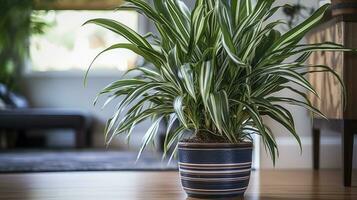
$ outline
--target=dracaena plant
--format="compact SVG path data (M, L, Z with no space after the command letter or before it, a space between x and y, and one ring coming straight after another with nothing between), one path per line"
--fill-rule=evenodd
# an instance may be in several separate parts
M339 44L330 43L306 44L299 43L303 38L323 17L328 5L323 6L303 22L285 33L278 32L277 27L285 21L269 21L270 17L282 7L273 7L274 0L258 0L256 4L249 0L197 0L193 9L189 9L181 0L153 0L153 6L142 0L126 0L126 4L122 5L119 10L134 10L146 16L156 27L158 35L151 33L140 35L122 23L109 19L93 19L85 22L101 26L127 39L128 43L114 44L100 53L119 48L128 49L143 57L150 64L129 70L127 75L104 88L99 95L109 95L107 102L115 100L119 102L113 117L108 120L106 131L106 141L110 142L116 135L125 134L130 137L136 125L147 119L154 121L143 137L143 142L139 155L149 143L153 141L158 132L161 120L167 119L165 145L165 151L174 147L187 131L194 137L209 142L217 142L238 143L252 140L253 133L260 135L274 162L279 150L272 132L264 122L263 117L268 117L282 125L294 136L301 147L300 140L295 129L293 117L289 110L283 107L282 103L291 104L303 107L314 113L323 116L321 112L312 106L302 89L317 95L316 91L306 78L306 74L321 72L331 73L342 83L338 75L326 65L311 66L304 63L313 51L350 51ZM302 100L276 94L284 89L301 96Z

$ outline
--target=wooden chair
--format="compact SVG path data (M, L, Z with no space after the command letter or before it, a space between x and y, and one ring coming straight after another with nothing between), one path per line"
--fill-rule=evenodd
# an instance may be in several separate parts
M335 131L342 132L342 141L343 163L343 167L344 185L350 187L351 185L353 157L354 134L357 134L357 120L351 120L329 119L330 120L316 118L313 122L313 166L314 170L318 170L320 167L320 146L321 130L325 129L329 129Z
M341 76L346 87L346 104L344 108L343 93L338 80L334 79L331 74L323 73L316 73L309 76L310 81L320 95L320 99L310 94L310 99L313 105L319 108L329 119L329 121L323 120L316 117L313 124L313 165L314 169L319 169L319 153L321 128L329 128L341 132L342 136L344 185L351 186L352 165L353 151L353 137L357 132L357 55L352 53L332 52L317 52L312 54L309 60L309 64L314 65L327 65L331 67ZM352 16L344 16L342 15L325 22L312 31L307 38L308 42L315 43L329 41L345 45L346 47L357 48L357 19L356 15Z

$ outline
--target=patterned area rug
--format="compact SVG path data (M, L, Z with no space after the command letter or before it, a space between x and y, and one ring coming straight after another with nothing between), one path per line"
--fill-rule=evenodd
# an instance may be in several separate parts
M72 151L14 151L0 152L0 173L25 172L53 172L76 171L154 171L161 170L165 171L170 170L177 170L177 163L173 162L169 165L167 161L161 161L161 156L147 153L142 155L140 159L135 164L137 153L133 152L113 151L101 151L87 150L78 151L74 150Z

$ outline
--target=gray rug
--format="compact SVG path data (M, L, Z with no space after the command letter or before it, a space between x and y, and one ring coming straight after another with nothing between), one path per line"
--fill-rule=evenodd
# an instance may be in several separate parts
M168 165L167 161L161 161L160 156L147 153L148 154L143 154L137 163L135 164L137 153L133 152L111 151L95 151L91 150L83 151L74 151L26 151L4 152L0 152L0 173L27 172L53 172L76 171L138 171L177 170L177 164L174 162Z

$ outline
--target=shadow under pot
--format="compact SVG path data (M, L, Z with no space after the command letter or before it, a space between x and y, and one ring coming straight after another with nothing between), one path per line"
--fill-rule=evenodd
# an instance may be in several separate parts
M243 196L248 186L251 172L252 154L252 143L240 143L236 144L222 143L193 143L179 142L178 146L179 160L179 169L182 187L188 195L189 197L198 198L223 198Z

